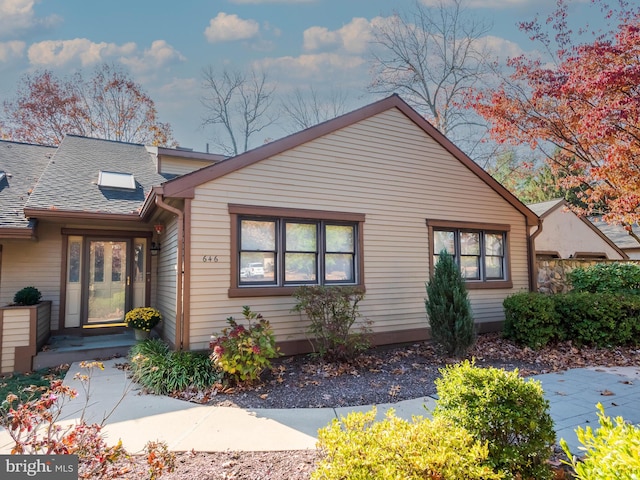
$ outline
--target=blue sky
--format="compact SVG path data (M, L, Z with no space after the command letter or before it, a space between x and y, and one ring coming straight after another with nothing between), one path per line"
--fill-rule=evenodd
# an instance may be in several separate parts
M305 88L310 85L321 91L336 87L349 94L349 106L353 108L377 99L365 92L370 77L367 50L372 24L390 15L394 10L408 11L413 4L413 0L132 0L112 0L101 2L90 0L0 0L0 102L13 98L21 75L48 68L63 77L80 68L88 78L94 67L104 62L122 63L155 101L161 121L170 123L180 145L203 152L213 133L201 127L204 110L199 101L202 94L202 70L210 66L217 68L256 68L265 70L283 98L296 87ZM554 9L555 0L468 0L468 8L471 14L492 24L490 42L496 54L504 57L532 51L535 46L517 28L517 21L533 19L537 12L545 16ZM583 26L587 17L597 20L599 11L587 6L587 0L573 0L572 20ZM284 126L272 128L266 135L275 139L288 133Z

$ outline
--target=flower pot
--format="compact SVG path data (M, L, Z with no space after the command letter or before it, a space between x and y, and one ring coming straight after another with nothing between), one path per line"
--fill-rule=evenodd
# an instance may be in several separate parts
M147 331L139 329L134 329L134 333L136 341L141 341L149 338L150 336L150 331Z

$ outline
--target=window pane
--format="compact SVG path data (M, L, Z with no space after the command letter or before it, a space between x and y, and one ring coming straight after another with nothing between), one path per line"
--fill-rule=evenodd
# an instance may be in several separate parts
M93 276L94 282L104 282L104 244L101 242L93 242L92 244L94 261Z
M461 232L460 237L460 243L461 255L480 255L480 247L479 243L480 239L480 235L479 232Z
M286 251L311 252L317 252L317 237L316 224L286 223Z
M355 242L354 226L330 225L326 225L325 229L326 241L326 252L344 252L353 253L355 250L354 246Z
M313 253L287 253L285 256L285 282L316 282L317 280L316 255Z
M241 250L268 251L275 251L276 227L275 221L267 221L241 220Z
M455 254L454 233L453 231L434 231L434 251L433 253L436 257L434 260L437 264L437 257L443 249L447 251L449 254L453 255Z
M122 281L123 277L122 272L123 265L122 260L122 255L121 244L117 243L114 243L111 245L112 249L112 255L111 278L112 282L118 282Z
M480 279L479 261L479 257L473 256L461 256L460 263L460 267L461 273L463 278L470 279Z
M504 256L503 236L502 234L485 234L485 254L488 256Z
M240 283L253 283L258 282L273 283L276 277L275 260L275 255L272 253L242 252L240 255Z
M135 283L144 282L145 276L145 264L146 240L136 240L136 242L134 245L134 267L133 278Z
M80 273L81 251L81 242L73 242L69 244L69 277L68 279L69 283L78 283L80 280Z
M354 272L354 255L348 254L325 254L325 280L329 282L338 281L351 283L355 283Z
M505 278L503 268L503 257L495 256L485 256L486 270L486 277L489 279L501 279Z

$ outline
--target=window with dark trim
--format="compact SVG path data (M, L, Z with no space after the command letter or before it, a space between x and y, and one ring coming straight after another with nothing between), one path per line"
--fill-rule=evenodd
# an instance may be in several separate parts
M356 284L356 260L357 224L320 220L301 220L285 218L263 218L247 216L238 217L239 246L238 250L239 286L266 285L278 286L312 284Z
M362 225L365 215L336 212L230 205L232 225L232 285L229 296L240 296L249 294L264 295L278 295L291 294L296 287L302 285L363 285L362 264Z
M436 265L441 251L445 250L454 257L467 284L468 288L499 288L511 286L508 256L508 235L509 227L497 225L467 224L461 222L433 221L427 221L430 235L430 246L432 254L431 266Z

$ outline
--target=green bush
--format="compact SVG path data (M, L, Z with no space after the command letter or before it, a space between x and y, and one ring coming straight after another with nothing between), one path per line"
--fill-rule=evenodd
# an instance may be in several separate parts
M427 297L425 304L433 340L445 350L447 354L463 356L473 344L475 339L474 330L474 322L471 308L465 284L458 267L453 257L444 250L439 255L439 260L435 267L433 276L427 285Z
M15 294L13 299L13 303L17 305L28 306L35 305L39 303L42 296L40 291L36 288L32 286L28 286L21 289Z
M634 296L625 296L608 293L573 292L568 294L555 296L556 311L562 319L564 330L576 345L591 345L599 347L605 347L627 344L634 340L634 336L640 314L640 300Z
M170 351L167 345L159 339L147 339L134 345L129 352L129 356L133 380L153 393L163 395L177 391L183 391L189 388L204 389L210 387L221 380L221 374L213 365L206 352Z
M438 397L433 417L445 420L465 429L479 441L488 442L489 460L496 469L515 478L543 480L552 478L552 472L547 462L555 442L555 434L548 404L539 382L520 378L517 371L510 372L494 368L478 368L471 362L464 362L441 369L442 376L435 381Z
M520 344L535 349L541 348L554 339L562 340L565 336L560 323L560 318L555 309L555 297L533 292L522 292L507 297L503 302L505 317L503 336Z
M640 428L625 422L622 417L617 417L614 422L611 418L606 416L602 404L597 404L600 427L595 432L588 426L584 429L579 427L576 431L578 439L583 446L586 454L582 460L578 460L572 455L565 440L561 439L560 443L565 453L572 460L568 463L574 468L578 480L607 480L611 479L624 480L638 479L638 472L640 472Z
M492 471L487 462L487 446L475 440L469 433L442 420L429 420L418 417L409 422L396 417L391 410L383 421L375 422L376 408L366 413L353 412L340 421L336 420L318 432L318 444L324 456L311 476L312 480L372 479L395 479L399 480L428 479L454 480L465 479L499 479L505 477Z
M570 272L567 277L574 290L578 292L601 293L640 293L640 265L629 263L600 263L584 268L577 268Z
M250 307L244 305L243 314L247 323L247 327L237 323L231 316L227 320L229 327L224 329L221 334L213 335L210 344L211 351L210 358L220 368L236 383L250 383L258 380L262 372L271 367L271 359L276 358L279 354L272 329L268 321L264 319L262 315L251 311Z
M310 322L308 332L313 339L313 345L318 355L328 361L349 361L370 347L368 323L361 323L360 330L355 333L352 329L360 317L358 309L359 302L364 298L364 294L355 287L329 286L302 286L297 288L293 295L297 302L292 311L306 314Z

